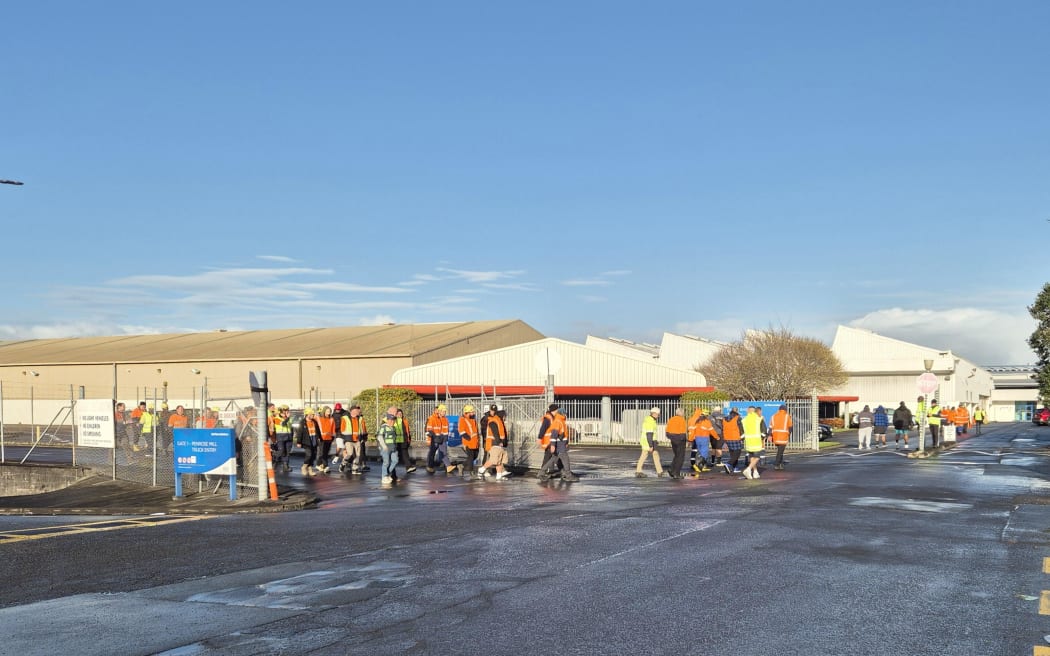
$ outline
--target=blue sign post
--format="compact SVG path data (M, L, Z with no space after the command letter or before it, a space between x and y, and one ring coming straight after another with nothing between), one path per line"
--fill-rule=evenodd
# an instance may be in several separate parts
M236 500L236 458L235 435L233 428L198 429L177 428L173 430L174 448L175 498L182 498L181 474L218 475L229 475L230 501Z
M449 437L447 441L447 447L458 447L462 445L462 438L458 431L459 415L452 415L447 417L449 424Z

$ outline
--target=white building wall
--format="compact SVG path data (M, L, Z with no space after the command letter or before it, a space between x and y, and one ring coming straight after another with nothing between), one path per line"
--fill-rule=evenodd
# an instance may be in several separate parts
M549 361L556 386L586 386L705 387L707 382L702 374L595 350L579 344L551 338L430 364L402 369L394 373L391 379L392 385L493 385L497 387L515 385L544 385L546 381L546 368Z
M725 345L722 343L697 337L680 335L664 332L662 339L659 354L659 362L665 365L682 369L693 370L698 366L705 363Z
M902 399L912 410L920 393L917 387L918 376L925 372L924 360L932 360L932 372L936 375L940 384L938 390L932 394L942 405L956 406L963 402L969 406L986 404L991 396L994 386L991 374L973 363L954 354L949 350L939 350L921 346L886 337L867 330L843 326L838 326L832 349L849 375L849 380L844 386L833 392L834 395L857 396L861 399L850 405L849 411L855 411L867 404L873 408L880 404L888 408L897 407Z

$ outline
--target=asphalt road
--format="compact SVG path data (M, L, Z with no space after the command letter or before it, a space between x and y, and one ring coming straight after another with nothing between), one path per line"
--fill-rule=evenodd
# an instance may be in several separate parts
M190 518L127 526L108 518L0 517L0 654L370 654L556 654L858 655L1031 654L1050 632L1050 619L1039 613L1042 591L1050 588L1043 561L1050 556L1050 428L1001 424L933 459L913 460L893 451L839 451L791 457L786 472L768 470L755 482L712 472L700 480L634 479L632 450L580 450L573 467L585 476L580 483L542 482L526 477L479 482L417 472L390 490L379 486L377 466L364 480L331 476L298 481L326 498L318 510L275 514Z

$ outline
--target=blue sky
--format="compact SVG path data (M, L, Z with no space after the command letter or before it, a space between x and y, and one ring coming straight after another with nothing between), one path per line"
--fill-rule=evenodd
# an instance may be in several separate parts
M0 339L41 337L520 318L547 335L579 341L589 334L656 342L664 330L732 341L748 328L782 326L829 342L839 323L957 352L984 365L1033 361L1024 340L1034 327L1025 309L1047 280L1045 244L1050 235L1050 3L1038 1L571 2L42 2L6 5L0 31L3 66L0 178L23 180L23 187L0 186L0 215L7 230Z

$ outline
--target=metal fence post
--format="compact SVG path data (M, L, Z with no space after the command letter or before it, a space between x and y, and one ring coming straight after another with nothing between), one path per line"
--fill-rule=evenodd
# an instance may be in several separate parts
M0 381L0 462L6 462L5 444L4 421L4 414L3 410L4 406L4 399L2 381Z

